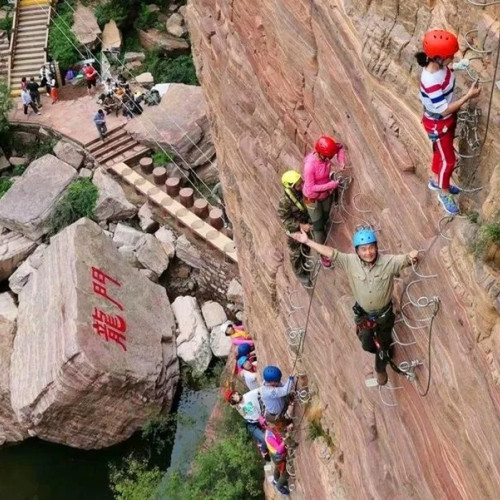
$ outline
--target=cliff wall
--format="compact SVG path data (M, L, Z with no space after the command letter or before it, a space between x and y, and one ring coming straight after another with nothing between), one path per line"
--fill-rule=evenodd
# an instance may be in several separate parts
M419 273L437 277L420 279L410 269L401 275L394 295L398 309L408 300L398 300L407 289L415 302L421 296L440 298L440 308L432 327L432 381L428 397L420 397L429 376L428 327L432 308L405 306L412 328L399 321L395 328L402 345L397 348L397 361L422 360L415 384L390 372L391 389L366 388L364 379L371 376L373 357L363 352L355 335L351 310L352 300L345 276L337 270L321 270L312 302L302 358L297 367L306 370L316 412L331 441L329 445L317 439L312 443L306 438L308 416L301 422L298 438L300 445L295 459L296 479L294 499L497 498L500 490L499 380L500 316L498 273L469 252L478 229L461 217L448 222L437 205L436 194L426 189L431 149L420 123L421 109L418 98L419 69L413 57L424 32L431 27L447 27L459 34L463 57L479 55L465 48L464 34L476 28L468 37L473 44L494 53L472 61L471 75L493 80L500 5L483 9L471 6L464 0L292 0L192 0L188 6L189 28L199 76L207 99L228 211L234 225L249 328L257 340L260 366L273 362L291 371L295 358L288 348L289 328L305 326L310 295L296 283L289 264L286 239L276 214L281 174L289 168L300 168L303 156L320 133L329 133L346 145L353 182L346 195L345 210L338 209L328 243L350 252L350 236L357 224L370 223L378 229L381 251L396 253L415 248L426 249ZM498 188L499 90L493 90L488 134L480 157L462 161L460 183L485 189L461 197L462 209L475 209L492 218L498 209ZM478 105L482 112L478 135L483 141L492 83L485 83ZM465 90L471 83L465 72L457 72L458 88ZM462 151L471 156L475 152L462 140Z

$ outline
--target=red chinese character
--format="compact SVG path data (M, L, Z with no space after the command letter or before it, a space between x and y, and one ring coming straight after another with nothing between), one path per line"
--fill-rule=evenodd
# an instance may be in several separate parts
M121 316L117 315L106 314L101 310L94 308L94 312L92 316L94 320L93 327L97 334L104 337L107 343L110 339L117 343L126 351L127 349L125 345L126 338L124 334L126 330L126 322Z
M106 281L107 280L116 285L121 287L121 284L117 281L104 273L98 268L92 267L93 291L98 294L102 296L111 302L115 305L121 310L123 310L123 306L117 301L107 294Z

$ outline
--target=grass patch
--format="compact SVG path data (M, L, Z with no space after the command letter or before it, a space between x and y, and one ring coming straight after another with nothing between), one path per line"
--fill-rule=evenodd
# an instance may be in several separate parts
M4 195L12 185L13 184L11 180L7 178L3 178L1 179L0 180L0 197L1 199Z
M155 166L165 166L167 163L171 163L173 160L173 156L169 153L167 153L162 150L158 151L156 151L152 156L153 162Z
M54 235L64 228L81 218L86 217L91 219L95 219L94 211L98 196L98 190L89 179L76 179L69 187L66 193L57 204L51 217L50 224L50 230L49 235Z

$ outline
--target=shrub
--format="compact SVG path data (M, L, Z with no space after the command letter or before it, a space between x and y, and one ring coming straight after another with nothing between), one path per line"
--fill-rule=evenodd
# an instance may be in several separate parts
M62 71L72 65L77 61L81 59L80 53L76 48L78 43L71 29L73 22L73 10L75 6L74 0L67 0L66 2L57 4L57 14L52 20L49 31L49 51L54 60L57 60Z
M78 179L71 184L66 193L57 204L51 217L50 226L50 235L55 234L65 227L76 221L82 217L87 217L91 219L95 219L94 211L98 195L98 191L97 187L93 185L89 179Z
M10 91L7 83L3 81L0 81L0 135L5 135L9 130L10 126L8 120L8 112L12 109L14 104L12 99L10 96Z
M13 18L8 14L5 18L0 20L0 30L3 30L7 32L9 38L10 40L12 30Z
M142 30L146 30L155 26L158 22L158 13L149 10L147 4L141 4L139 14L134 24L134 28Z
M161 50L155 49L146 53L146 58L143 65L143 71L151 72L154 78L155 82L182 83L190 85L198 85L198 82L195 69L191 55L186 55L170 58L162 54Z
M11 180L6 178L2 178L1 180L0 178L0 197L1 199L11 186L12 185L12 181Z
M155 166L163 166L168 163L172 162L173 158L171 154L167 153L162 150L158 151L156 151L152 156L153 162Z
M120 28L123 28L129 18L128 3L131 3L124 0L120 1L113 0L109 0L106 2L100 2L95 9L95 16L100 27L102 27L113 19Z

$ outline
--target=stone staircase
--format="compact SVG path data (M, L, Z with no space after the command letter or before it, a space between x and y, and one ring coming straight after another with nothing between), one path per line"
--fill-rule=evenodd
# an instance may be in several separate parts
M108 132L103 143L99 138L90 141L83 146L98 163L108 168L118 163L125 162L132 164L150 152L149 148L140 144L122 127L118 127Z
M10 71L10 81L11 95L15 96L20 95L22 77L30 78L35 77L39 83L39 70L46 60L46 53L45 49L48 42L48 25L50 21L51 0L20 0L18 4L13 33L11 68Z
M0 37L0 79L7 80L8 76L9 53L10 49L10 45L7 33L3 32Z

